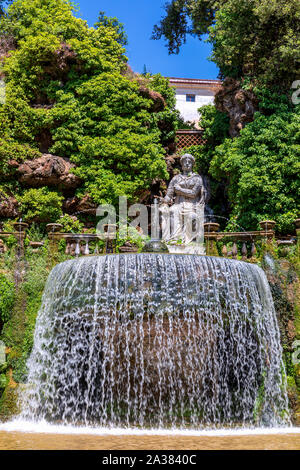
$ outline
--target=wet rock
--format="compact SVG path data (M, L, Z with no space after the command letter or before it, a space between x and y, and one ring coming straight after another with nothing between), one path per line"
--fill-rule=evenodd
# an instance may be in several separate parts
M43 154L42 157L32 160L27 160L18 167L17 172L19 181L23 184L31 187L48 186L55 186L61 189L75 189L80 185L81 181L78 177L74 175L71 171L75 166L68 159L48 154Z
M92 215L96 215L97 205L93 201L90 196L86 195L81 199L75 196L70 198L69 198L64 201L63 207L64 211L70 214L81 213L87 213Z
M4 193L0 192L0 217L7 218L15 218L19 216L19 208L18 210L19 205L17 200L16 199L13 195L8 195Z
M245 126L245 125L253 120L254 113L258 110L258 100L252 91L242 89L240 81L230 78L226 78L223 83L222 86L215 96L215 103L218 110L227 114L230 119L230 127L229 132L232 138L240 134L239 133Z

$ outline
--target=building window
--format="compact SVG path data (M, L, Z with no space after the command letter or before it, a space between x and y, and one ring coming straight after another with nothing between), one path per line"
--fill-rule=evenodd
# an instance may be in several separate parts
M195 102L195 95L193 94L187 94L186 97L186 101L189 102Z

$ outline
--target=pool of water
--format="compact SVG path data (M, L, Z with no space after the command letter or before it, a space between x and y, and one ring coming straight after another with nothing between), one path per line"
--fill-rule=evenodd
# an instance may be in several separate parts
M206 430L202 431L192 430L163 430L105 429L78 428L63 426L52 426L42 423L14 422L0 425L0 450L248 450L252 449L263 450L300 450L300 428L249 429L233 430Z

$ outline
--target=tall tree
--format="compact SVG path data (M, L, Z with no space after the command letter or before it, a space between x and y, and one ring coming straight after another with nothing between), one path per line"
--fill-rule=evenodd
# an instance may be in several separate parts
M124 29L124 25L118 21L119 20L115 17L107 17L103 11L99 12L98 20L95 24L96 28L101 26L108 27L114 29L117 34L117 42L123 46L126 46L128 43L128 38L126 33Z
M0 0L0 16L3 16L5 13L5 9L8 5L12 3L13 0Z
M237 78L244 77L273 86L278 85L288 90L299 74L300 20L300 0L238 0L173 0L165 5L165 15L158 25L154 25L153 39L165 38L170 53L178 53L181 46L185 43L187 35L192 34L202 40L205 34L209 35L208 41L213 45L212 59L220 69L222 77L227 76Z

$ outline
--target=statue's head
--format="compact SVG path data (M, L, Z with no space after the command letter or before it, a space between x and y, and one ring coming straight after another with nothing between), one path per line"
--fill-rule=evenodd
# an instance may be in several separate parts
M181 157L180 162L183 170L190 171L192 171L193 167L195 163L195 158L190 154L185 154Z

